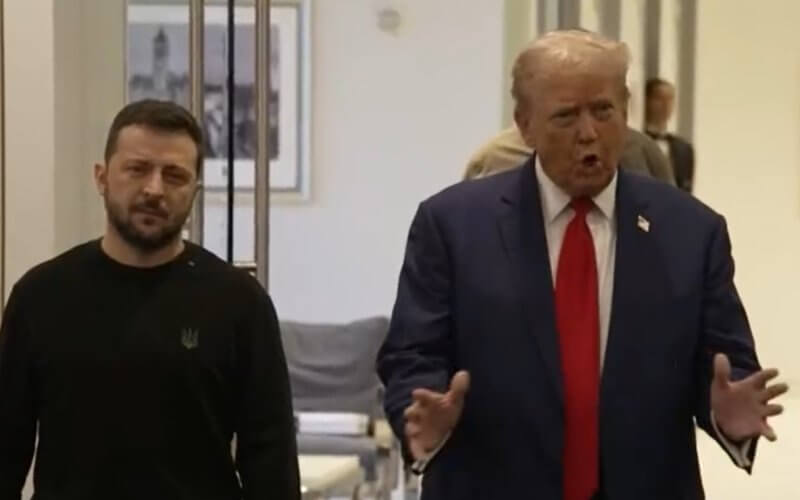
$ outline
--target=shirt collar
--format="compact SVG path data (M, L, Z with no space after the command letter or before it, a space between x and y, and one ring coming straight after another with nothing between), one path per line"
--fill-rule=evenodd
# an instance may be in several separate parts
M653 126L645 126L645 132L651 137L657 140L666 140L669 135L667 131L662 131L657 128Z
M540 158L537 154L535 164L537 181L542 202L542 209L546 220L548 224L553 222L567 207L571 201L571 197L553 182L545 172L541 164ZM618 173L615 172L611 182L598 194L593 198L593 202L602 214L609 220L613 220L615 209Z

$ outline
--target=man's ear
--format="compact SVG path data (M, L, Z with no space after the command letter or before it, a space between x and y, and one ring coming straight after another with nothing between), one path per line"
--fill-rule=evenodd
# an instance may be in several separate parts
M94 166L94 178L98 192L102 196L106 194L107 188L108 167L105 164L97 163Z
M525 130L527 130L529 119L527 115L521 111L520 106L516 106L514 110L514 116L513 114L514 121L519 131L522 132Z
M531 117L530 112L519 105L517 105L514 110L514 120L521 137L527 146L532 149L535 149L531 139L529 132L531 129Z

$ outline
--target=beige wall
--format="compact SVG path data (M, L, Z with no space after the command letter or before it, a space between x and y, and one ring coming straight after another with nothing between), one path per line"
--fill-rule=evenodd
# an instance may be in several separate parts
M761 443L753 477L736 471L715 444L703 437L700 442L702 462L708 497L735 500L762 498L785 500L798 498L797 469L800 445L800 322L797 318L800 307L800 115L800 34L795 23L800 17L800 3L795 0L773 0L757 2L737 2L734 9L729 0L703 0L699 3L695 128L697 156L697 195L727 217L737 266L737 282L749 314L763 364L779 367L794 386L794 394L785 400L787 413L773 422L780 440L775 444Z
M749 314L763 364L779 367L793 386L793 394L784 399L786 414L772 421L779 439L776 444L762 442L752 477L736 471L716 445L703 436L700 441L701 459L708 497L741 500L756 498L787 500L797 498L797 458L800 454L800 326L796 314L800 306L800 111L800 34L794 21L800 17L800 3L795 0L772 0L760 2L737 2L733 9L730 0L703 0L698 3L697 73L695 104L695 138L697 153L697 195L727 217L737 266L737 282Z
M53 119L55 99L54 58L53 30L46 28L53 23L53 0L4 1L5 97L5 183L6 191L5 286L7 290L29 267L52 255L55 247L55 219L56 207L54 165L55 152ZM43 25L45 29L32 29Z
M5 45L6 199L5 289L9 290L16 280L32 266L78 243L99 235L104 218L102 209L92 183L92 164L101 158L107 126L124 99L124 0L85 0L65 2L50 0L5 1Z
M696 113L697 195L728 218L738 270L738 283L756 335L763 363L778 366L800 387L800 323L797 318L800 307L800 140L800 34L795 23L800 17L800 3L795 0L772 0L764 2L738 2L734 10L728 0L704 0L699 3Z

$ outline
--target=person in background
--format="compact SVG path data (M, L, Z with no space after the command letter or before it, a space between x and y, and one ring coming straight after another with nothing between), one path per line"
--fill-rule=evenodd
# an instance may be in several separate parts
M675 181L678 187L690 193L693 191L695 172L695 158L694 149L691 143L680 137L667 131L667 125L674 111L675 97L675 87L670 83L660 78L654 78L647 81L645 86L646 112L646 133L656 142L667 157L674 171Z
M514 119L526 144L537 153L520 167L474 181L458 183L422 202L411 224L388 336L378 355L377 368L385 387L385 411L413 469L422 474L422 500L462 500L535 498L545 500L696 500L704 497L696 446L695 420L743 470L752 468L758 438L777 439L768 419L783 412L774 399L789 388L772 382L778 371L760 367L747 317L735 286L731 245L723 216L672 186L618 167L628 132L626 76L630 59L625 45L590 32L560 31L546 34L520 53L513 69Z
M516 125L505 129L491 139L474 153L470 159L463 175L464 180L476 179L504 171L521 165L530 158L533 152L523 139ZM673 185L675 181L671 165L663 153L653 141L644 134L630 127L620 162L620 167L658 179Z
M182 240L181 233L198 190L198 176L203 164L202 133L191 113L173 103L148 100L127 105L117 114L109 130L104 162L95 166L95 182L105 204L107 223L104 235L33 268L16 283L7 303L0 332L0 500L19 500L33 456L37 432L39 437L34 475L35 498L45 500L233 500L300 499L300 486L289 380L276 315L271 300L257 281L200 247ZM235 458L231 453L235 435Z

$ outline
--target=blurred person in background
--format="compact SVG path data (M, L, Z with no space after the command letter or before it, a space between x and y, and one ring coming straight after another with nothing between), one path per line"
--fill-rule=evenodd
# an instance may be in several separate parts
M646 110L645 114L646 124L646 133L656 142L668 159L674 173L675 182L679 188L691 193L693 189L695 174L695 157L693 145L686 140L672 133L668 132L667 127L674 111L676 94L674 85L662 79L654 78L646 82L645 90Z

